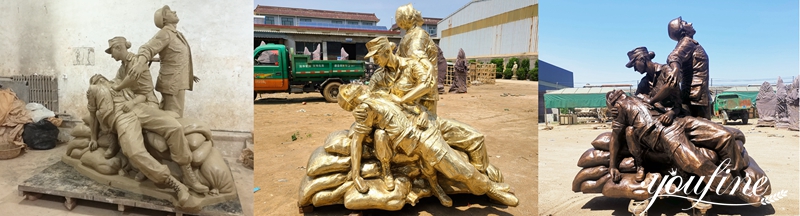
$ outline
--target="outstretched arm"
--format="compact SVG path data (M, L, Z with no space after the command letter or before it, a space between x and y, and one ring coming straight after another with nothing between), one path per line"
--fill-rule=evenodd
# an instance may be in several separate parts
M138 63L146 65L147 62L151 60L154 56L160 52L168 46L170 40L170 36L167 30L162 29L152 38L146 43L139 48L137 56Z

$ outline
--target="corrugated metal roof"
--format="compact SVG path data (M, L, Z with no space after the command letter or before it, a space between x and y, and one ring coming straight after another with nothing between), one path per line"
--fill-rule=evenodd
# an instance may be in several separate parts
M739 86L737 87L733 87L725 90L722 92L758 92L760 89L760 87L754 87L756 86L750 87L743 86Z
M380 21L374 13L366 13L348 12L336 11L322 10L310 9L296 8L282 7L258 5L254 11L255 14L262 15L282 15L286 16L309 17L316 18L337 19L348 20L371 21L378 22Z

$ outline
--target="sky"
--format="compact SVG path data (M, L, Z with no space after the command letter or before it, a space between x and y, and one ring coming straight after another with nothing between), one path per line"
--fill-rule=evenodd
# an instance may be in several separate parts
M728 0L699 1L570 1L540 0L539 47L540 59L573 72L575 88L588 83L593 85L608 84L636 84L642 75L624 66L628 61L626 52L643 45L656 54L654 62L666 63L666 57L674 48L677 42L670 39L667 33L667 26L670 20L682 15L684 20L692 23L697 32L694 37L704 48L709 56L711 82L712 86L759 84L768 81L774 84L780 75L787 84L800 73L799 27L798 0L754 1Z
M386 0L303 0L280 1L254 0L253 10L258 5L278 6L283 7L301 8L338 11L368 13L374 13L380 20L376 25L390 28L393 23L393 19L396 9L401 6L410 3L412 4L414 8L421 12L423 17L439 18L443 18L451 14L466 4L471 0L428 0L424 1L416 0L394 1Z

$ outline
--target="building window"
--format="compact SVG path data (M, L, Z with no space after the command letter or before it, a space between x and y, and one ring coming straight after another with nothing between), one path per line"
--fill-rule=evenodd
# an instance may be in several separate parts
M362 25L366 25L371 26L375 25L375 22L364 21L363 23L362 21Z
M294 24L294 19L292 18L282 17L281 19L282 25L293 26Z
M264 20L264 24L274 25L275 23L274 17L265 17Z
M254 23L257 24L264 24L265 22L264 18L255 17L254 19Z
M436 30L434 29L429 29L428 31L429 35L434 36L437 34Z
M332 20L331 23L336 24L343 24L343 21L341 20Z
M359 23L359 21L347 21L347 24L352 25L358 25Z
M300 17L299 22L312 22L312 19L306 18L301 18Z

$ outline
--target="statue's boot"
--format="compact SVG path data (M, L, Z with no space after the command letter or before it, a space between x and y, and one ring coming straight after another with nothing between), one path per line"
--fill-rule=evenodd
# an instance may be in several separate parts
M637 167L636 170L637 170L635 178L636 182L640 182L644 181L646 176L645 175L645 171L643 167Z
M517 197L510 193L501 191L497 188L493 187L489 189L489 190L486 194L492 199L500 203L501 204L512 207L516 207L518 205L519 201Z
M187 186L193 190L199 193L206 193L210 190L209 189L208 187L200 183L191 166L187 164L182 166L181 167L183 171L183 179Z
M185 205L188 200L190 195L188 191L189 189L182 183L172 176L170 175L166 182L177 194L178 202L180 206L181 206Z
M143 182L141 181L147 180L147 178L142 172L138 172L134 178L134 180L138 182Z
M383 176L384 183L387 188L388 191L393 191L395 188L395 184L394 179L392 175L391 171L389 168L389 166L383 166L383 170L384 178Z
M356 189L358 192L363 194L368 192L369 190L369 186L364 181L362 177L358 176L357 176L353 178L354 185Z

